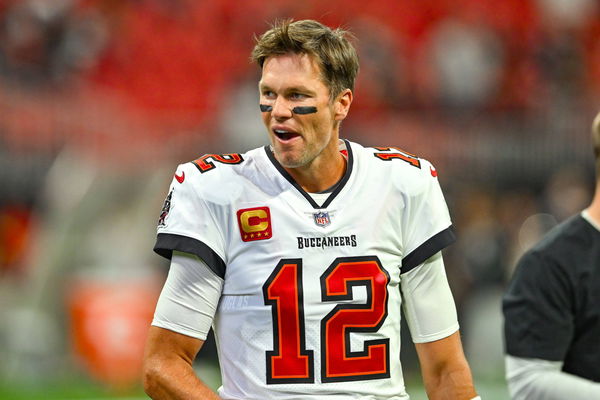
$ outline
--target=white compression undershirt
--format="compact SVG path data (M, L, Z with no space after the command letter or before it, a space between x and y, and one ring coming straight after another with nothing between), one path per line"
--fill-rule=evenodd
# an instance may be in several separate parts
M442 254L438 252L419 266L401 275L402 306L411 334L413 342L418 343L430 342L447 337L459 329L455 304L446 276Z
M583 400L600 399L600 383L595 382L570 374L561 371L563 363L559 361L549 361L540 359L515 357L508 354L505 358L507 383L512 400Z
M174 251L168 276L158 301L152 325L174 331L185 335L204 340L209 331L220 299L224 281L212 271L203 260L194 255ZM439 252L415 268L402 275L401 282L404 312L414 342L419 343L438 340L448 336L458 330L458 325L455 306L446 277L442 256Z
M205 341L210 329L223 287L223 280L210 269L203 260L196 256L191 254L174 251L168 276L158 301L152 325L170 330Z

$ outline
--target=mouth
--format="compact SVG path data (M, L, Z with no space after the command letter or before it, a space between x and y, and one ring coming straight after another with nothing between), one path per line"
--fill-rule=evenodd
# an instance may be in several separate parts
M277 138L281 141L284 142L288 142L296 138L301 136L300 134L294 131L284 128L279 128L275 129L272 129L272 131Z

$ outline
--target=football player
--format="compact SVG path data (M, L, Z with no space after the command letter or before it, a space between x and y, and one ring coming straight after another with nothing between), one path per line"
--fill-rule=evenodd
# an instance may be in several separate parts
M577 400L600 399L600 184L600 113L593 123L592 138L595 153L597 181L595 195L590 206L586 209L557 226L536 245L522 256L503 298L503 309L505 321L506 365L506 376L511 397L515 400Z
M354 81L359 68L356 52L343 30L333 30L313 20L279 22L259 38L251 56L263 71L259 85L259 107L271 144L242 154L208 154L178 167L169 191L169 206L162 209L155 251L171 260L170 272L158 303L147 343L145 363L145 389L154 399L407 399L400 361L401 309L405 314L416 347L429 399L478 399L460 340L455 306L446 278L441 250L454 241L454 234L435 168L427 161L394 147L367 148L339 137L340 124L348 114L353 98ZM191 365L212 324L215 332L223 384L215 395L194 373Z

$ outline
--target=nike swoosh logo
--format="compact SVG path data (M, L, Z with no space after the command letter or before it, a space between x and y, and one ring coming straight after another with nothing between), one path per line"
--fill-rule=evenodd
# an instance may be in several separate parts
M437 177L438 175L437 170L431 166L430 167L430 172L433 177Z
M186 172L182 171L181 175L177 175L177 172L175 175L176 180L180 183L180 184L184 182L185 177L185 173Z

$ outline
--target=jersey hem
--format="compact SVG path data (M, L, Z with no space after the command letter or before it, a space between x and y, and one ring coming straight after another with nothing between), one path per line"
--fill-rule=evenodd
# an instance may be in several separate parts
M208 332L205 334L201 332L188 329L184 328L180 326L167 323L160 321L153 320L150 326L154 326L187 336L197 339L205 341L208 335Z
M564 355L560 354L557 352L547 351L540 349L515 349L514 346L508 345L506 347L505 354L515 357L524 358L538 359L555 362L563 361Z
M426 343L435 341L443 339L448 337L453 334L459 330L459 324L457 323L450 328L449 328L437 333L428 335L421 335L418 337L413 337L412 339L413 343Z
M164 233L159 233L153 250L161 256L170 260L174 250L193 254L201 258L216 275L223 279L225 275L226 265L222 258L213 250L207 245L200 240L185 236L176 234Z

